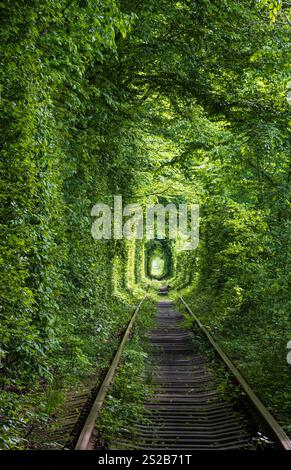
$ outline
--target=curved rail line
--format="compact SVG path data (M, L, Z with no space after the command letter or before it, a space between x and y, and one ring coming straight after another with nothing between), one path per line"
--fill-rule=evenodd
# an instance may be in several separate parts
M75 450L88 450L90 447L90 441L94 430L95 424L109 389L111 385L118 367L126 341L128 340L138 313L146 297L146 294L135 310L133 315L128 325L112 362L108 370L104 380L93 403L75 447Z
M245 394L249 403L263 421L268 430L273 437L279 444L280 447L285 450L291 450L291 441L283 429L280 425L267 409L265 406L248 384L242 375L232 362L213 338L202 323L192 311L181 295L180 295L179 298L184 305L189 314L193 317L196 323L204 334L216 352L230 371Z
M109 448L122 450L139 449L191 449L196 450L211 449L254 449L254 436L251 429L255 422L259 421L278 448L291 451L291 441L279 424L266 408L247 383L238 370L216 342L182 297L178 296L182 303L221 360L229 370L237 385L241 388L248 403L249 412L238 411L232 402L226 400L219 388L219 381L208 369L205 359L195 348L193 341L193 332L183 325L183 316L174 309L172 303L166 300L159 302L156 328L148 334L154 348L150 362L155 392L154 396L145 405L147 422L130 422L116 441L110 444ZM146 296L145 296L138 305L128 325L115 356L90 410L75 446L75 450L87 450L94 449L94 434L95 424L118 367L125 344L129 337L138 313ZM168 289L162 288L159 294L166 295ZM252 419L255 413L257 420Z

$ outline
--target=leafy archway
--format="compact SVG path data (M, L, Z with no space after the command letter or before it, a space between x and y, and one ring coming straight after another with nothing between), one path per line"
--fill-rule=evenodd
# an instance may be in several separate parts
M167 240L154 240L146 243L145 246L145 275L150 279L155 279L159 280L168 279L173 276L173 260L171 247Z

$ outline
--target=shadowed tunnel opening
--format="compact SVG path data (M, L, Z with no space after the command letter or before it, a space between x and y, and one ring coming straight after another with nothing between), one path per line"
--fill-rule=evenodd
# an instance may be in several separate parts
M157 257L152 258L150 268L151 275L154 277L158 277L162 275L164 270L164 265L165 263L163 258L159 256L155 256Z
M154 240L146 243L145 248L145 275L150 279L163 280L171 278L173 275L173 259L171 246L168 240Z

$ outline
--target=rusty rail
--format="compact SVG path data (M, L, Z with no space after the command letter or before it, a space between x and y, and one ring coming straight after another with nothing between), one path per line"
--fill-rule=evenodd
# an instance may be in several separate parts
M145 408L143 418L137 419L129 419L120 430L119 434L113 441L108 443L111 450L176 450L242 450L254 448L253 433L246 415L237 411L233 402L226 400L223 393L219 388L219 382L214 374L208 370L206 358L201 355L196 345L193 344L193 332L184 325L182 314L176 311L171 301L167 299L158 302L156 321L154 327L148 334L148 338L151 343L151 350L145 377L148 372L154 392L150 395L144 404ZM165 289L160 289L159 294L164 296Z
M125 344L128 339L141 306L145 299L147 295L145 295L138 305L134 312L132 317L127 327L121 342L110 366L103 382L94 401L91 409L88 415L75 447L75 450L87 450L89 446L91 437L95 427L96 419L97 419L105 399L113 380L120 362L121 358L124 348Z
M217 353L231 372L242 389L251 405L262 419L265 424L280 446L284 450L291 450L291 441L281 426L271 414L259 398L253 391L239 371L213 338L199 319L192 311L180 294L179 299L181 300L189 314L193 317L200 329L207 338Z

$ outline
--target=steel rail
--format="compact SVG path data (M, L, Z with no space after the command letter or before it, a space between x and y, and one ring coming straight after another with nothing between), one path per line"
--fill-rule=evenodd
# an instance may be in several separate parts
M278 442L278 443L283 450L291 450L291 441L283 429L248 384L242 375L236 367L213 338L199 319L192 311L180 294L179 298L182 302L187 310L193 318L225 364L230 370L245 393L247 398L269 429Z
M151 349L147 371L150 375L151 385L154 391L144 403L144 420L129 420L109 448L117 450L127 449L192 450L203 450L254 449L253 435L243 413L238 414L233 403L225 399L221 390L216 376L207 370L207 362L193 343L193 332L184 324L182 314L176 311L171 301L165 299L157 303L157 312L155 325L148 333L148 339L151 344Z
M146 294L136 308L129 322L123 337L116 353L108 370L104 380L93 403L93 404L85 422L75 447L75 450L87 450L89 446L91 437L95 427L96 419L97 419L105 399L113 380L120 362L121 358L124 348L125 344L128 339L137 316L142 304L147 296Z

